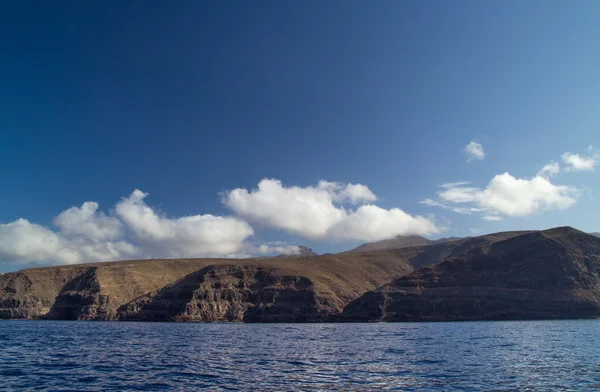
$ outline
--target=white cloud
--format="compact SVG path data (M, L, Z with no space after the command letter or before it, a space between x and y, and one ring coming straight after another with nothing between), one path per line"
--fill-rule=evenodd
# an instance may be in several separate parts
M60 213L54 220L57 231L32 223L25 219L20 219L7 224L0 224L0 262L49 262L64 264L155 257L204 257L208 256L223 257L238 254L248 246L244 241L254 233L248 223L237 218L208 215L197 215L171 219L159 215L150 207L145 204L146 193L136 190L128 197L121 200L116 207L117 217L110 217L98 211L98 204L94 202L86 202L80 207L72 207ZM293 251L291 247L283 247L271 250L281 253ZM136 244L126 241L127 237L136 240Z
M139 253L137 247L124 241L113 241L100 242L81 236L72 237L62 232L55 232L44 227L30 222L25 219L19 219L13 222L0 225L0 262L47 261L51 261L63 264L71 264L92 261L99 261L116 260L125 257L136 257Z
M329 237L342 239L368 241L376 241L393 237L399 235L406 235L413 234L426 235L439 232L440 231L432 220L426 218L421 216L411 216L399 208L385 209L372 205L364 205L353 211L349 211L345 219L335 224L329 232Z
M597 154L588 156L584 156L578 153L574 153L566 152L561 157L566 167L565 170L568 171L589 171L593 170L600 160L600 156Z
M550 178L555 175L559 173L561 169L559 163L555 162L551 162L547 164L536 174L541 177L548 178Z
M470 162L474 160L483 160L485 157L485 153L482 145L474 141L472 141L466 145L463 150L466 153L467 157L467 162Z
M474 207L465 207L453 205L439 201L434 200L430 198L427 198L419 202L422 204L433 207L438 207L452 211L461 214L472 214L476 213L483 212L483 209Z
M491 221L502 221L503 219L502 217L495 215L485 215L481 218L484 220Z
M377 200L376 196L367 186L360 184L348 184L344 187L342 187L338 194L341 196L341 201L347 199L353 204L357 204L365 202L373 202Z
M293 245L280 245L262 244L257 246L250 249L250 253L257 254L265 255L269 254L284 255L295 255L300 253L301 249L299 246Z
M119 238L123 235L124 228L120 221L113 217L109 217L102 213L97 213L98 203L94 202L86 202L80 207L72 207L58 215L54 220L54 224L59 227L62 233L68 236L74 236L83 235L94 241L113 240Z
M39 225L31 223L25 219L19 219L15 221L7 224L0 224L0 261L8 262L31 261L40 261L52 259L65 264L80 262L80 255L68 248L59 235Z
M376 200L376 196L365 185L355 184L345 185L321 181L316 186L300 187L294 186L286 187L277 179L264 179L258 183L258 188L250 191L240 188L224 193L221 201L239 216L267 227L281 229L309 239L324 239L328 238L362 240L368 241L388 238L401 234L430 234L440 231L431 220L418 216L412 216L397 208L388 210L372 205L363 205L355 209L347 208L342 204L346 201L355 204Z
M440 200L439 204L446 207L456 205L471 209L475 212L484 211L489 220L497 220L497 218L490 219L491 216L505 215L514 217L531 215L537 212L548 210L560 210L568 208L576 203L579 192L577 188L552 184L550 180L539 175L530 179L524 178L516 178L508 173L504 173L495 176L485 188L468 187L461 185L445 188L438 193ZM426 199L422 203L432 205L437 202Z
M284 187L278 180L262 180L256 190L235 189L223 195L223 202L240 216L193 215L171 218L146 204L147 193L136 190L115 205L114 215L107 215L99 210L98 202L89 201L61 212L53 221L55 228L47 228L24 219L0 225L0 263L37 262L67 264L140 258L181 257L245 257L270 254L297 254L301 248L285 243L252 244L248 240L254 233L252 227L242 218L314 239L327 239L377 240L401 234L431 234L439 231L432 218L410 215L398 208L384 209L368 203L378 199L366 185L322 181L313 187Z
M445 188L453 188L458 186L462 186L471 184L471 182L467 181L462 181L458 182L443 183L440 187Z
M116 213L139 240L152 250L153 257L189 257L222 256L240 251L246 238L254 234L249 224L237 218L214 216L209 214L189 216L173 219L159 215L143 201L149 195L139 190L135 190L130 196L121 200L116 207Z
M442 184L437 199L427 198L419 202L425 205L442 208L462 214L481 214L483 219L489 221L497 221L502 220L502 215L514 217L531 215L542 211L567 209L575 204L582 193L582 189L567 185L555 185L550 180L561 171L567 172L589 170L593 170L600 161L600 152L594 152L593 146L588 146L589 155L585 155L567 152L562 155L563 167L557 162L553 161L543 166L533 178L516 178L507 172L495 176L484 189L474 186L469 182L454 182ZM465 148L466 152L473 141Z

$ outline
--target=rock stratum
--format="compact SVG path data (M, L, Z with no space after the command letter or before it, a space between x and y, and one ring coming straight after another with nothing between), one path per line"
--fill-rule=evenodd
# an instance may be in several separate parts
M600 317L600 239L571 228L558 228L545 231L505 232L470 238L452 239L408 247L375 250L318 256L314 255L281 258L233 259L188 259L140 260L28 269L0 275L0 319L114 320L214 322L316 322L339 321L426 321L499 319ZM390 241L388 245L397 246L399 241Z
M365 292L374 289L423 265L418 257L427 250L407 252L390 250L381 252L346 255L248 259L181 259L124 261L28 269L0 275L0 318L7 319L110 320L203 321L230 321L297 322L324 321L333 314L339 314L348 303Z
M569 227L562 227L543 231L526 233L511 238L482 245L450 255L436 264L422 268L377 289L366 293L348 305L339 319L347 321L428 321L587 318L600 317L600 239Z

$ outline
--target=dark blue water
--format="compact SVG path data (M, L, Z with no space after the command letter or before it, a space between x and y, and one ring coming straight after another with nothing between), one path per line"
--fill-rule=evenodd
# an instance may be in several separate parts
M481 390L514 391L589 391L600 390L600 320L576 320L572 321L440 323L422 324L203 324L29 321L0 321L0 390L44 389L55 390L195 390L203 388L216 391L254 390L263 391L337 390L344 391L392 390L407 391L477 391Z

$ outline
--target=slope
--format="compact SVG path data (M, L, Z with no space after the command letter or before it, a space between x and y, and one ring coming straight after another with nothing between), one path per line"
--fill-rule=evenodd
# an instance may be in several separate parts
M600 239L569 227L562 227L539 232L532 232L457 253L434 265L422 268L378 289L366 293L345 308L341 320L352 321L435 321L458 320L567 318L594 317L600 316Z

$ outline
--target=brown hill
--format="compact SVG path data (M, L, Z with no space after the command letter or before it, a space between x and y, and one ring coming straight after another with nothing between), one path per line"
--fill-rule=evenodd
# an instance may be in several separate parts
M249 259L209 259L141 260L29 269L0 275L0 318L25 318L112 320L121 319L144 320L244 321L319 321L339 312L351 301L366 292L416 269L410 260L426 251L422 249L408 252L394 251L301 257Z
M488 244L482 244L463 251L457 246L454 253L441 262L418 270L378 289L368 292L347 306L343 312L341 320L352 321L434 321L457 320L563 318L600 317L600 239L568 227L562 227L540 232L531 232ZM479 237L473 240L481 241Z

